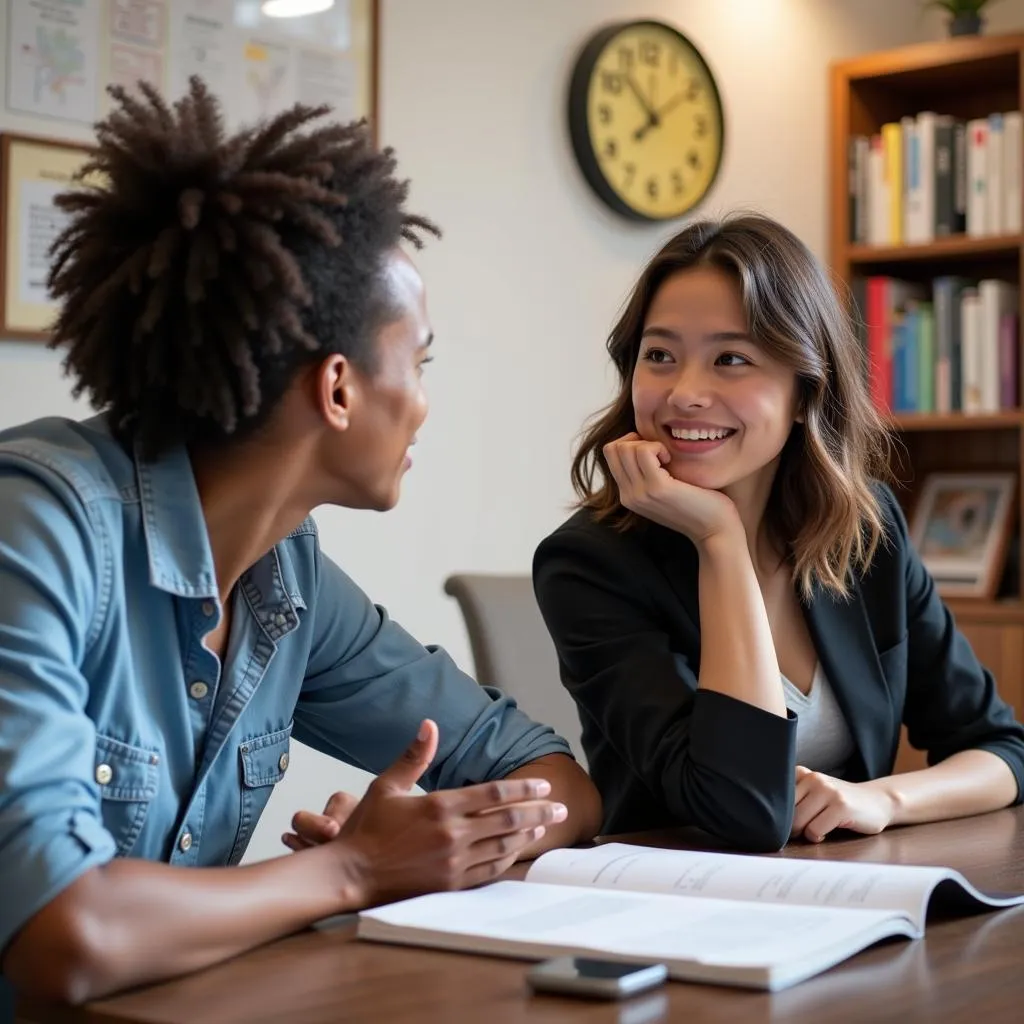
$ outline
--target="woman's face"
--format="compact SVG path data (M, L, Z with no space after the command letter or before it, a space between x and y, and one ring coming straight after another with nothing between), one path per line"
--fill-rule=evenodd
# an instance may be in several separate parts
M663 281L648 309L632 381L632 396L637 431L645 440L660 441L671 455L666 468L675 479L705 488L733 492L738 487L746 493L750 484L770 482L797 416L798 392L795 372L770 357L750 336L739 284L728 274L714 267L698 267L677 273Z

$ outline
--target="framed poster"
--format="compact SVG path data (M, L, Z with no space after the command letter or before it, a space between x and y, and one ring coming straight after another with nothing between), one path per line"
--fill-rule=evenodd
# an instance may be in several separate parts
M4 246L0 263L0 339L47 341L49 328L56 316L57 308L50 296L47 283L50 266L50 247L67 222L67 215L55 206L55 197L73 186L73 177L89 157L89 147L83 144L4 133L0 138L0 237Z

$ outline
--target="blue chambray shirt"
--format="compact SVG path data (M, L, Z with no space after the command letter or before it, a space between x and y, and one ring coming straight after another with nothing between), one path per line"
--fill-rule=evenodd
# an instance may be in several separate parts
M246 572L235 589L231 633L223 666L201 641L220 616L214 568L190 461L182 448L153 463L127 453L98 417L82 423L50 418L0 433L0 951L26 921L83 872L121 855L180 865L230 865L239 862L274 785L286 774L292 738L352 765L378 773L403 751L425 716L438 721L441 748L422 785L442 789L499 777L545 754L570 752L566 742L519 711L512 700L475 683L440 649L423 647L387 617L320 549L315 524L309 519Z

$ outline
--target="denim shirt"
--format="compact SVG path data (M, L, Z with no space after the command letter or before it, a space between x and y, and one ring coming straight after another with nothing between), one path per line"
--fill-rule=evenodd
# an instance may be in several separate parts
M233 616L224 665L202 642L221 614L208 536L188 455L182 448L152 463L121 447L100 417L80 423L51 418L0 433L0 951L32 916L84 872L119 855L185 866L237 864L274 787L287 773L292 738L354 766L379 773L411 742L423 717L438 721L440 752L421 783L428 789L455 787L502 776L545 754L570 752L566 742L519 711L512 700L471 680L440 649L423 647L386 616L320 549L314 522L307 520L241 576L232 598Z

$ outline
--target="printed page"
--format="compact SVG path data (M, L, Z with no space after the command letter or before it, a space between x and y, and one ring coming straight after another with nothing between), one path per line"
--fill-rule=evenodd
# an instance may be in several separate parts
M897 915L875 911L834 911L815 907L741 906L732 901L709 899L696 900L648 893L601 890L582 891L578 886L501 882L480 889L424 896L360 913L359 936L365 938L534 957L592 953L671 964L686 963L742 969L764 969L766 988L772 973L792 978L825 968L887 934L912 935L912 925ZM676 976L700 977L700 971L675 970Z
M924 929L927 901L934 887L946 877L963 881L956 873L940 868L755 856L660 849L612 843L585 850L564 849L549 852L537 860L526 875L530 882L579 885L761 903L860 909L882 909L904 913L920 932Z

